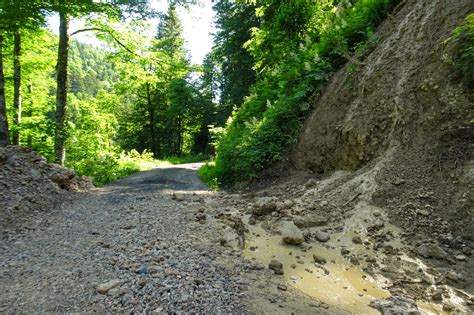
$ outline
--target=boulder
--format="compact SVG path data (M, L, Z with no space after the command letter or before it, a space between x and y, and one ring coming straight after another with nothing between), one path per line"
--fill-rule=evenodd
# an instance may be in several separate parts
M271 260L268 266L269 268L269 269L273 270L275 274L279 275L283 275L284 274L283 267L282 263L280 261L276 260Z
M293 245L299 245L304 242L304 237L302 231L291 221L285 221L281 228L282 239L286 244Z
M391 297L381 300L374 301L370 302L369 306L376 309L380 311L382 315L396 315L401 314L412 315L416 315L421 314L416 304L415 300L406 297L400 296L391 296Z
M262 197L258 199L257 200L252 210L252 213L257 216L261 216L269 214L277 210L275 199L274 198L266 197Z
M436 244L428 243L427 243L420 245L416 250L417 254L426 258L436 258L440 259L444 258L448 255L447 254L441 247Z
M315 235L314 235L317 240L321 242L325 242L329 241L330 237L330 234L326 232L319 230L315 232Z

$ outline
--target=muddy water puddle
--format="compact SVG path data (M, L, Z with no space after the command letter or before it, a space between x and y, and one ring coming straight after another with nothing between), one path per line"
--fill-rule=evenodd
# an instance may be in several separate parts
M367 305L372 301L389 297L390 293L383 288L388 284L388 280L382 277L374 279L362 270L367 264L361 258L359 266L355 266L340 254L341 245L345 245L352 254L360 258L369 257L372 253L367 250L362 244L353 244L350 240L352 236L344 234L333 234L331 240L325 244L312 244L311 248L304 250L298 247L283 244L280 236L267 233L263 228L258 226L250 226L250 236L247 240L244 256L266 266L273 258L283 263L284 278L288 284L307 295L317 300L340 309L356 314L381 314ZM417 303L422 314L446 314L439 306L427 304ZM326 258L327 264L315 264L313 258L313 253Z

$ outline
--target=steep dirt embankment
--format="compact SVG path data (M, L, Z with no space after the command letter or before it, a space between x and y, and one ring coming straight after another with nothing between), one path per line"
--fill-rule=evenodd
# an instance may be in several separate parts
M474 3L469 0L409 0L403 2L379 29L380 43L355 71L348 65L336 74L321 97L315 101L314 111L305 124L291 160L298 169L324 173L326 186L318 188L318 196L330 199L344 207L352 207L345 214L346 218L359 216L372 206L382 210L390 222L401 228L407 243L417 248L419 257L434 258L428 261L431 266L450 266L465 275L453 280L457 286L469 291L473 290L473 265L471 256L474 242L473 195L474 163L472 153L474 134L473 122L474 94L460 83L449 61L456 51L456 43L444 43L454 29L474 8ZM428 247L441 251L428 253L422 251ZM366 221L372 216L368 210Z
M473 95L455 79L453 68L448 61L455 51L455 45L442 43L451 35L453 30L474 8L473 1L421 0L404 1L403 6L395 16L391 16L379 30L381 42L358 70L351 74L348 67L344 68L333 78L321 99L316 101L314 111L305 126L292 158L298 168L327 173L336 170L346 170L353 171L365 166L368 171L381 159L385 160L377 166L379 170L375 173L376 187L370 197L371 202L391 209L390 215L409 224L421 225L437 233L449 232L466 238L472 241L474 226L472 218L472 187L473 173L472 148L474 133L472 123ZM448 224L427 224L410 213L421 207L419 214L438 215ZM444 225L450 228L443 230Z

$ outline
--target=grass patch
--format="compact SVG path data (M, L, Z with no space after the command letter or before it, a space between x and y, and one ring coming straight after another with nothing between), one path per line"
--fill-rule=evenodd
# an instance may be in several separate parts
M211 188L211 189L216 191L219 190L220 183L217 177L216 169L215 166L215 162L208 162L199 169L197 173L198 177Z
M205 154L198 154L196 155L186 155L178 157L168 157L164 159L163 158L163 162L167 162L173 165L191 163L201 162L208 161L209 159L209 155Z

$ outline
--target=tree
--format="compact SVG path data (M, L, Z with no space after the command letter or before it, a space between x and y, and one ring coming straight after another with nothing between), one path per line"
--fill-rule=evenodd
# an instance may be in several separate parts
M12 33L14 38L14 95L15 122L13 131L12 142L17 145L19 144L21 119L22 115L21 98L21 29L35 29L44 22L45 16L39 1L37 0L26 1L14 0L0 0L0 37L1 45L3 45L4 37L4 33ZM6 113L5 84L3 70L3 60L1 60L0 87L0 126L1 139L8 139L9 131ZM7 143L10 141L4 140L0 140L0 143ZM0 53L0 59L3 59L3 53Z
M5 85L4 73L3 58L3 53L4 37L0 32L0 147L6 146L6 145L10 144L8 123L6 111Z
M217 16L216 23L218 30L214 37L215 45L213 48L213 57L220 65L222 75L220 78L220 103L219 124L223 125L232 112L234 107L240 107L243 102L245 96L249 96L249 89L256 81L256 74L253 68L254 64L254 60L248 51L244 48L244 44L251 39L251 30L261 24L255 14L255 5L249 3L220 0L213 7Z
M69 35L69 23L71 17L79 18L80 17L85 17L92 14L104 14L108 17L120 17L126 12L133 14L146 15L147 6L147 2L139 2L131 0L122 0L115 3L99 2L92 0L73 0L65 2L59 2L54 0L50 0L48 9L59 14L59 38L57 68L56 114L55 150L56 162L63 165L65 158L65 143L67 136L66 122L67 106L68 82L68 56L70 36L83 31L102 31L101 29L95 28L89 28L77 31Z

